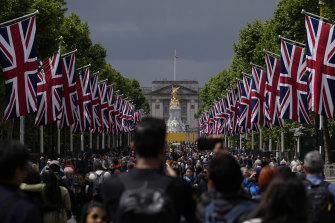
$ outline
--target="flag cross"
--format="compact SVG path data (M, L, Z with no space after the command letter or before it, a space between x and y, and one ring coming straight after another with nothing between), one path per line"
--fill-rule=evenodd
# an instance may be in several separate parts
M312 79L314 92L320 92L320 94L316 93L313 94L312 99L314 106L312 106L312 110L317 113L321 114L322 107L321 103L322 103L324 97L326 101L323 103L327 117L333 117L333 108L328 105L333 104L333 102L327 102L327 93L325 89L324 84L328 84L325 75L332 76L334 80L335 74L335 68L324 64L330 58L326 58L327 43L324 43L325 40L328 40L329 32L330 34L331 24L321 22L321 26L319 36L316 40L315 35L308 35L311 39L313 47L317 44L315 56L315 60L309 57L306 57L307 68L313 68L315 72ZM306 19L307 27L305 27L309 30L313 30L312 25L310 19ZM334 55L335 48L333 48L329 55Z
M57 71L59 67L59 63L60 51L53 56L51 61L48 57L43 63L44 75L40 71L38 74L40 80L45 80L37 84L37 93L44 93L46 97L46 100L44 105L45 113L47 119L45 124L51 123L51 122L55 121L57 113L56 112L54 106L58 109L60 109L62 98L62 92L58 93L57 89L62 88L63 84L63 77L62 73L58 74L57 75ZM43 116L41 114L35 124L39 124Z
M293 59L294 57L294 61L290 61L290 57L286 47L284 45L283 47L282 47L284 51L285 60L286 58L288 64L290 64L290 70L291 72L289 76L287 75L281 75L280 77L280 81L281 85L290 86L292 86L287 90L292 92L287 93L283 99L281 104L286 104L287 99L292 101L292 106L291 105L292 113L292 120L299 121L299 116L298 118L299 113L298 108L303 106L302 102L299 99L299 92L307 93L307 84L306 82L302 82L300 81L306 70L306 68L303 69L299 71L299 63L298 59L299 59L302 52L303 48L297 47L295 47L294 54ZM304 109L299 110L304 114L305 117L309 117L308 116ZM280 114L284 108L283 105L280 110ZM311 122L308 120L307 118L307 122ZM298 104L298 99L299 101L299 105ZM293 106L294 105L298 105L298 106Z
M71 125L75 122L74 117L72 111L73 113L74 108L71 106L76 104L71 95L78 91L77 90L76 81L74 81L68 78L75 78L75 75L72 75L74 71L75 65L74 67L75 60L75 56L76 55L72 54L70 59L69 70L65 64L65 59L67 58L63 58L62 62L63 78L63 98L65 106L65 109L64 106L63 106L61 111L59 112L63 113L61 120L60 118L59 128L63 126L64 120L64 113L66 109L68 124Z
M254 100L258 100L254 103L256 104L252 103L253 104L252 115L251 113L252 121L253 123L257 122L257 124L261 126L265 126L265 117L264 113L266 105L266 76L264 71L260 69L253 66L252 68L253 70L253 84L255 85L251 90L251 99ZM255 119L257 115L258 112L258 120L256 121Z
M9 100L9 106L6 108L5 113L3 120L6 120L10 117L14 104L17 106L16 113L20 116L28 114L30 110L36 111L37 103L35 90L33 85L29 79L29 75L36 74L37 72L37 60L29 60L29 56L25 51L23 44L28 46L31 38L32 38L31 34L33 31L35 21L35 17L32 17L29 24L27 34L27 39L24 39L20 30L19 23L10 26L9 28L14 41L13 40L15 54L15 58L13 58L4 45L0 41L0 48L11 62L14 66L9 69L4 69L5 84L7 84L10 82L17 84L17 89L13 89L13 93ZM27 96L27 92L34 96L30 98ZM32 106L30 109L28 105ZM16 101L18 103L13 103Z

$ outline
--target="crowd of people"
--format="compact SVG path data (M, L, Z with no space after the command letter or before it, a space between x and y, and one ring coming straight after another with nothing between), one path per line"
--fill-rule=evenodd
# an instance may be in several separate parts
M281 223L288 222L335 222L335 185L324 180L323 171L323 159L317 151L311 151L304 158L303 162L295 157L289 162L287 158L278 159L272 155L264 156L227 151L219 141L214 148L200 151L196 143L165 144L166 127L163 120L147 117L139 123L134 133L134 141L131 147L124 147L97 153L83 153L76 157L49 159L43 155L35 162L29 161L29 154L25 146L15 141L0 141L0 148L0 191L0 218L2 222L45 222L49 223L82 222L207 222Z

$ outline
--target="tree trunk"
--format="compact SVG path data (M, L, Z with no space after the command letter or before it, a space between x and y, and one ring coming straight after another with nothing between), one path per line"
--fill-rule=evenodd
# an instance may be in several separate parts
M330 142L330 138L328 126L328 119L325 117L323 117L323 139L324 143L325 159L325 164L329 164L331 163L331 159Z

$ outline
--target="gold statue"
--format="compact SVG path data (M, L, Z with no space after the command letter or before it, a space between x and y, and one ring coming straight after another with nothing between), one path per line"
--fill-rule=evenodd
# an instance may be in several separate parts
M177 91L178 91L180 87L174 88L172 85L172 93L171 91L172 98L170 102L170 106L174 105L172 104L175 103L179 106L180 104L178 99L177 98Z

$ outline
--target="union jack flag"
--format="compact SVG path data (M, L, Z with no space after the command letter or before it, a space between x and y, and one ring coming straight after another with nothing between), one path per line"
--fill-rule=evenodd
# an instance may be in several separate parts
M109 128L109 119L108 112L109 114L108 107L108 101L107 86L105 81L104 81L98 84L99 95L100 97L99 106L99 119L101 120L101 124L99 128L99 132L103 132L107 133L110 131Z
M122 127L124 132L128 132L127 119L128 117L129 103L127 100L124 100L124 105L121 112L122 122Z
M99 107L100 98L98 88L98 79L97 75L93 75L95 76L90 77L91 97L91 116L92 116L90 129L91 133L95 133L99 131L100 126L102 126L101 121L101 120L99 117L100 112Z
M267 116L271 122L271 124L276 125L282 127L284 126L284 122L282 118L281 119L279 115L280 113L280 87L279 83L280 75L280 60L277 59L267 54L265 54L266 68L266 74L267 78L266 83L267 105L267 107L265 111L267 112Z
M123 101L120 95L118 94L116 94L116 97L114 107L114 116L115 134L117 135L121 134L123 132L122 125L122 119L121 112L120 112L122 107Z
M251 122L254 123L254 128L256 128L252 130L259 130L260 126L265 126L270 127L266 115L265 111L266 107L266 75L265 71L261 69L254 66L252 66L252 79L251 94L250 96L252 101L251 116Z
M131 102L130 106L127 119L128 127L129 132L132 132L135 128L136 127L135 124L135 107Z
M38 109L35 120L35 126L48 124L56 120L58 112L59 112L62 100L63 84L63 80L62 69L60 61L60 46L58 52L53 56L46 59L43 63L43 70L40 72L38 74L37 93Z
M201 123L203 132L204 135L209 135L213 133L213 129L214 121L210 113L212 113L211 112L207 112L207 111L203 114L202 125Z
M222 134L222 133L224 130L224 124L227 115L224 112L222 104L222 99L220 99L219 102L215 103L214 108L214 117L215 127L214 134Z
M77 116L76 111L77 113L77 99L78 101L77 90L75 70L75 54L73 53L60 60L62 61L63 91L63 96L62 105L59 112L57 116L58 122L58 128L63 128L69 126L70 126L74 123Z
M239 133L248 132L251 127L251 101L250 97L251 87L251 78L244 76L243 79L243 83L242 85L239 81L238 84L238 89L239 87L241 93L240 106L238 113L238 117Z
M5 107L3 120L6 120L10 118L22 116L37 110L37 102L36 98L37 84L37 71L38 67L37 58L37 50L35 34L36 34L36 25L35 16L34 16L27 19L9 26L0 28L0 62L3 68L6 91Z
M77 92L78 96L77 107L77 114L78 116L76 120L73 128L73 132L80 132L89 131L90 126L92 122L91 107L91 91L89 79L89 69L84 69L78 76L76 86L77 84Z
M333 118L335 91L335 33L334 26L306 15L305 21L306 31L306 46L307 56L306 54L307 68L309 73L310 100L309 108L313 111L329 118Z
M280 117L284 119L289 119L297 121L303 123L312 124L309 118L308 109L307 98L308 88L307 83L308 79L307 75L304 74L306 70L306 65L305 56L303 52L303 48L296 46L284 41L281 42L280 77Z
M238 113L240 105L240 92L238 88L236 89L233 88L229 95L230 107L230 135L234 135L238 133Z
M109 127L109 133L113 135L116 135L116 129L114 113L114 107L113 90L113 86L109 86L107 87L108 103L108 109Z

